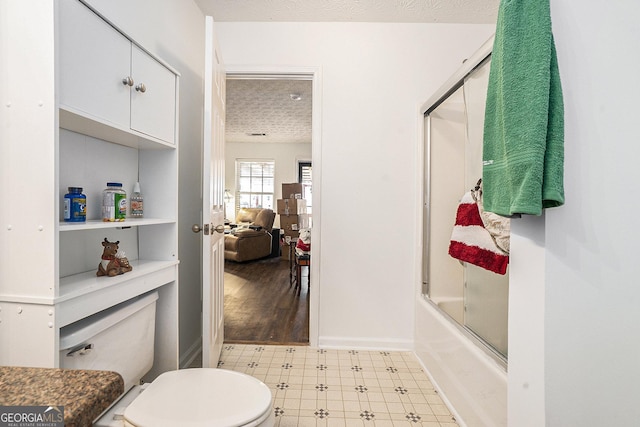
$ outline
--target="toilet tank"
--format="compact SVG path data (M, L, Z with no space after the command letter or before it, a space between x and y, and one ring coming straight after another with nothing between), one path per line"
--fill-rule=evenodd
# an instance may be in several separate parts
M59 359L61 368L73 369L106 370L118 372L124 379L125 391L139 382L143 375L147 373L153 365L156 303L158 296L157 291L127 301L100 312L62 328L60 334L60 348Z

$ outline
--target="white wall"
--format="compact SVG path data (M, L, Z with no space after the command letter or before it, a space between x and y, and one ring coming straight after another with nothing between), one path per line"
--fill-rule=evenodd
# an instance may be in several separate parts
M311 144L272 143L227 143L225 146L225 188L230 190L231 194L235 195L236 186L235 177L235 159L269 160L275 160L275 191L274 200L282 198L281 185L283 183L297 182L298 176L297 161L311 160L312 156L312 148ZM279 216L276 216L274 226L279 227ZM233 208L227 207L229 214L233 213ZM274 201L274 211L276 208ZM232 219L228 215L227 218Z
M552 1L552 17L565 103L565 180L566 206L546 211L543 223L537 229L545 251L544 260L536 263L544 273L544 278L536 283L512 280L511 291L543 293L544 303L520 300L510 307L512 315L542 321L545 328L532 332L531 340L544 345L543 409L547 426L637 425L640 418L640 407L637 403L640 369L638 365L640 358L640 294L637 243L640 233L633 223L640 204L635 188L640 179L638 133L638 112L640 59L633 48L640 42L640 30L635 19L639 10L636 0L623 0L608 4L606 8L594 1L582 2L577 9L571 0ZM528 426L523 420L535 418L540 409L538 392L532 397L523 385L509 384L510 426ZM512 356L510 360L510 369L539 371L540 361ZM517 326L510 334L527 333L526 329Z
M509 347L508 392L508 421L510 426L534 427L545 425L545 342L544 336L545 326L545 290L546 258L544 225L545 219L552 211L539 217L527 216L511 221L510 275L508 333Z
M198 347L201 337L201 321L200 317L201 299L200 273L201 269L201 237L191 231L191 224L201 224L201 166L201 157L204 55L204 15L192 0L155 0L152 8L149 2L124 0L87 0L91 5L144 47L168 63L180 72L179 171L179 255L180 261L179 294L180 356L183 365Z
M322 200L321 261L319 279L319 344L335 345L412 348L414 336L414 272L419 238L418 230L419 176L417 170L418 118L416 113L421 103L446 80L459 64L490 36L493 28L487 25L335 23L222 23L217 26L225 62L234 65L322 67Z

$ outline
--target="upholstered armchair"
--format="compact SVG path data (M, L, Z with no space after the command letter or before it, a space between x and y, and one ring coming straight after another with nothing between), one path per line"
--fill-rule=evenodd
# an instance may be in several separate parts
M271 252L272 238L271 234L275 217L275 213L272 209L250 208L244 208L239 210L236 216L235 227L231 229L230 233L225 235L225 259L240 262L253 260L269 256Z

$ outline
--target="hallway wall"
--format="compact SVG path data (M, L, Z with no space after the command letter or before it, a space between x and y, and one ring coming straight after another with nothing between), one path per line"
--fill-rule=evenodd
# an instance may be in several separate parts
M491 34L494 29L489 25L340 23L223 23L217 25L225 63L235 66L264 65L320 67L322 75L321 184L321 263L319 275L319 344L327 346L350 346L412 349L414 336L415 263L419 252L418 217L417 146L419 138L418 108L440 86L468 55L472 54Z

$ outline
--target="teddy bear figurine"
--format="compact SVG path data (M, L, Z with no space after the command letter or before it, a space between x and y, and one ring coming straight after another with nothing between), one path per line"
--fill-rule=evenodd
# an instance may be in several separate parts
M124 253L119 251L119 241L113 242L109 242L106 237L102 243L103 249L103 253L96 274L98 277L105 276L113 277L131 271L133 269L128 260L124 255Z

